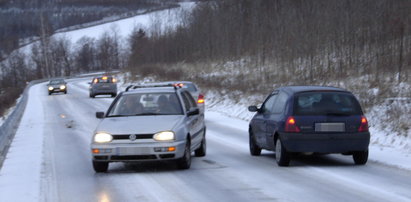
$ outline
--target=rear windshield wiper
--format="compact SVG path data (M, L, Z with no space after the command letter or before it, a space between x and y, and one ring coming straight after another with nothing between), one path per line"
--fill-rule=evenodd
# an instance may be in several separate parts
M351 114L351 113L337 112L327 112L326 115L342 116L350 116Z

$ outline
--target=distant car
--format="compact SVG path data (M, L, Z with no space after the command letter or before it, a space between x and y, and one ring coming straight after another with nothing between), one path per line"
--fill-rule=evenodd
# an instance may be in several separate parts
M89 97L93 98L97 95L110 95L114 98L117 94L117 83L116 79L112 76L100 76L98 77L94 77L90 83L89 90Z
M106 114L103 112L97 112L95 117L103 119L97 127L93 136L91 147L93 167L96 172L106 172L110 162L162 161L175 161L180 169L186 169L190 168L191 162L191 154L194 150L196 156L206 156L206 127L204 121L204 116L199 115L199 109L195 101L189 92L185 89L175 86L170 85L162 86L129 86L125 92L121 92L112 103Z
M205 97L198 86L194 83L190 81L167 81L165 82L149 83L146 85L166 85L170 84L179 86L186 89L191 93L193 97L196 101L199 108L201 114L204 114L205 108Z
M292 153L315 153L319 154L338 153L346 155L352 155L355 163L361 165L366 164L368 157L368 149L370 140L370 136L367 119L364 115L359 103L353 94L343 89L331 87L303 86L291 86L287 87L282 87L272 92L266 99L261 108L254 106L247 108L252 112L256 112L249 125L249 145L251 155L260 155L262 149L275 151L276 160L279 166L288 166Z
M64 79L51 79L47 85L48 93L50 96L53 93L60 92L64 92L62 93L67 94L67 84Z

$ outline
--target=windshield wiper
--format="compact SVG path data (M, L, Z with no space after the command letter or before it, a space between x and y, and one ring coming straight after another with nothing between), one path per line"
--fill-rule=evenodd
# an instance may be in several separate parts
M139 116L150 115L162 115L164 114L153 112L145 112L147 113L143 113L135 114L135 116Z
M111 115L109 116L106 117L121 117L134 116L132 115Z

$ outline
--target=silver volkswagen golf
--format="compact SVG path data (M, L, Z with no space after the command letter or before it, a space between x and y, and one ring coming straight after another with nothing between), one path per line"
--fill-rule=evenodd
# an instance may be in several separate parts
M176 162L178 167L182 169L186 169L190 168L191 162L191 154L194 150L196 156L205 156L206 152L206 127L204 121L204 115L199 113L199 109L195 101L189 91L180 87L171 85L155 85L151 86L145 85L143 86L129 86L125 92L121 92L112 103L107 112L97 112L96 117L102 119L95 131L92 140L91 147L93 167L96 172L106 172L110 162L156 161L163 160L172 160Z

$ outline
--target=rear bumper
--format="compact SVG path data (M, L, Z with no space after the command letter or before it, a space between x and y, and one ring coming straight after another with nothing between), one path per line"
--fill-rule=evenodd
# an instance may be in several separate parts
M370 132L363 132L361 133L324 133L316 134L294 133L280 133L280 138L283 144L287 151L292 152L305 152L328 153L346 153L356 151L363 151L367 150L370 142Z
M184 154L185 146L185 141L180 141L178 142L162 143L158 143L118 144L91 144L91 150L98 149L102 152L98 153L99 154L92 153L93 161L114 162L122 162L145 161L170 160L182 158ZM170 152L168 151L158 151L159 148L166 148L168 147L175 147L175 151Z
M92 95L93 94L95 95L106 94L116 94L117 92L117 88L113 89L95 89L90 91Z

